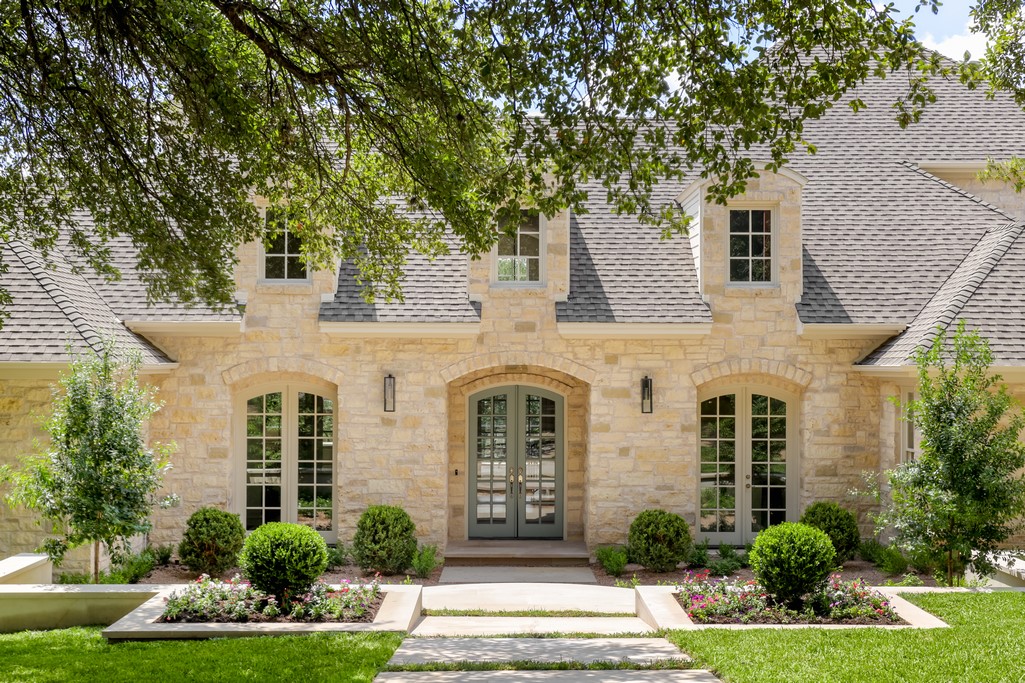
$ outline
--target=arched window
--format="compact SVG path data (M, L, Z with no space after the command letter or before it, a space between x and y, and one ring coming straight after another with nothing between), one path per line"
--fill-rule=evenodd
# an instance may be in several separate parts
M329 541L335 540L337 530L334 520L335 503L334 448L335 399L332 391L314 385L280 384L254 388L241 397L237 430L242 463L240 480L242 521L247 530L252 530L264 523L282 521L304 524L318 531Z
M700 434L698 535L713 542L740 544L752 541L759 531L771 525L794 519L797 493L796 399L776 390L745 387L729 387L700 401L699 429Z

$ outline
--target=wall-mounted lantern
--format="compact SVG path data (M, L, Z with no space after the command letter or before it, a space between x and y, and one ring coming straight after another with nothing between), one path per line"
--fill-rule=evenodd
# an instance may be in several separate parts
M384 412L395 412L396 398L396 379L393 375L389 374L384 377Z
M653 412L653 382L652 378L648 376L644 376L641 381L641 409L642 413L649 414Z

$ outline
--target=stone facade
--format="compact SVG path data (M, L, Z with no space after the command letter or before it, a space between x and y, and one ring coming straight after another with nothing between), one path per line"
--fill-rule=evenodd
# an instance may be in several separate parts
M794 304L802 297L801 182L790 175L762 173L735 206L772 208L779 234L776 246L777 277L770 287L732 286L725 279L728 207L704 204L694 245L700 252L702 294L711 308L713 323L707 336L571 339L559 333L554 304L569 291L569 219L565 213L547 220L545 281L532 287L493 284L489 257L468 262L468 296L483 303L479 334L468 338L368 337L322 331L317 319L322 298L334 292L335 273L317 273L309 282L278 284L259 282L259 247L247 244L241 251L236 283L246 306L242 332L232 336L151 335L152 341L178 363L175 369L155 379L166 407L151 421L152 438L177 444L166 488L182 496L181 507L156 513L155 543L177 542L189 513L206 504L244 512L244 401L254 392L289 383L309 385L335 400L335 514L338 541L351 541L358 515L371 504L400 504L412 515L422 542L444 544L467 537L467 397L484 388L514 384L544 387L565 396L566 539L584 539L589 547L625 541L630 520L644 508L661 507L681 514L692 526L698 523L699 461L698 401L737 385L792 397L797 452L787 454L798 481L793 517L816 499L848 500L848 491L861 485L863 474L892 466L898 456L898 414L886 399L900 391L898 382L876 378L853 366L885 338L822 339L803 336ZM45 409L49 394L43 382L0 381L0 462L9 462L36 434L27 415ZM0 555L27 549L35 543L29 524L6 513L0 520ZM396 412L383 411L382 377L391 374L397 379ZM640 382L646 375L654 380L654 413L640 412Z

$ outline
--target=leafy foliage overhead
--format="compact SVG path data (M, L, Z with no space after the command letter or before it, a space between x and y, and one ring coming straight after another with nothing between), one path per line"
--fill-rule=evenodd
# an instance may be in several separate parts
M399 268L410 249L433 256L444 251L446 222L470 255L490 249L500 220L528 207L550 214L566 206L581 208L584 182L600 182L614 205L670 232L686 227L676 210L652 202L651 187L660 180L697 172L716 179L710 193L719 200L737 193L755 170L752 149L773 168L802 148L803 121L816 117L868 76L896 73L909 84L896 116L907 125L932 96L923 75L952 68L920 50L908 19L871 0L708 0L650 3L633 0L132 0L25 0L0 4L0 240L20 239L46 251L64 234L92 267L113 276L104 242L119 234L134 242L153 298L228 304L234 290L230 268L238 243L259 238L264 228L252 196L291 205L291 228L303 237L308 263L321 266L340 256L355 259L370 294L399 295ZM76 210L88 210L96 220L95 234L86 234L72 218ZM979 2L994 17L1012 2ZM401 206L431 209L411 221Z

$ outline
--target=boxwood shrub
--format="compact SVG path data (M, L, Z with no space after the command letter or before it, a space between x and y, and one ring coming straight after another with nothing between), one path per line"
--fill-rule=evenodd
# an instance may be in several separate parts
M358 566L365 571L373 571L388 575L402 572L410 566L417 549L415 526L408 514L401 507L385 505L370 506L358 520L352 548L353 556Z
M803 596L824 584L835 565L836 553L828 536L822 531L805 524L786 522L759 532L750 554L750 564L757 580L776 601L798 610Z
M629 553L631 560L654 572L665 572L674 570L678 563L685 561L690 554L692 544L690 531L686 522L678 515L659 509L652 509L641 512L631 524L628 537Z
M248 536L239 557L239 565L244 575L255 588L276 597L283 604L287 604L292 597L303 594L309 590L319 576L326 570L328 559L326 542L316 531L304 525L276 522L261 525Z
M853 558L860 544L860 536L856 516L850 511L831 501L817 501L808 507L800 519L801 523L820 529L828 535L834 547L837 563L841 564Z
M179 560L191 570L216 576L235 566L238 554L243 545L245 533L239 516L216 508L205 507L197 510L189 517L183 538L178 547Z

